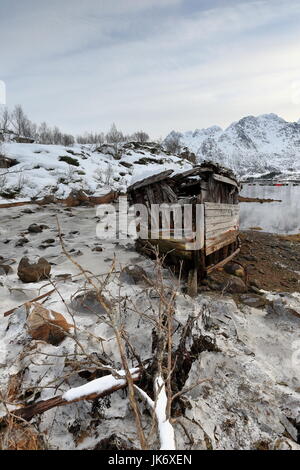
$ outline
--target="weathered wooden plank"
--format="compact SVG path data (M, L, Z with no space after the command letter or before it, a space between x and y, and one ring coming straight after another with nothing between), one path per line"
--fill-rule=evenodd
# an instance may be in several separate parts
M143 179L143 180L137 182L130 186L127 191L130 192L147 185L153 184L165 179L173 173L173 170L167 170L163 172Z
M219 236L214 239L206 240L206 255L208 255L224 247L225 246L230 244L236 241L238 234L237 230L232 232L228 232Z
M216 210L206 209L205 211L205 215L206 219L210 219L218 217L232 217L236 216L239 217L239 211L234 210L230 209L224 210L226 209L220 210Z
M205 223L206 226L206 230L213 228L219 225L226 225L224 226L233 225L238 225L239 223L239 218L236 214L235 216L230 216L211 218L206 218Z
M234 209L239 208L239 205L237 204L231 204L219 203L209 202L205 202L205 205L206 209L232 209L230 210Z
M236 231L238 230L238 226L236 225L232 225L228 226L219 228L217 227L211 230L206 230L205 234L206 240L214 239L215 238L220 236L221 235L231 231Z
M238 188L239 187L237 182L230 178L219 174L215 174L214 172L213 177L213 179L220 182L232 185Z
M176 202L177 200L177 196L173 190L172 190L168 184L164 183L161 186L162 191L163 191L167 194L169 202Z

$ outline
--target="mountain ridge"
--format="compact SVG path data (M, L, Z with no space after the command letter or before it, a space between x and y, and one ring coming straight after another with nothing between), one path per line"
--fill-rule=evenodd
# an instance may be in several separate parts
M270 172L293 173L300 173L300 122L289 122L273 113L256 116L246 116L232 123L224 131L219 125L193 131L181 132L172 131L163 142L167 143L171 139L178 139L180 144L195 153L199 162L206 160L210 160L231 168L240 176L263 174Z

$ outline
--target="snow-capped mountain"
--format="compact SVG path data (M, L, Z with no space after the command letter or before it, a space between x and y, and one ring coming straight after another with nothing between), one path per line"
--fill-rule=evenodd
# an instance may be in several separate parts
M300 173L300 122L288 122L274 114L265 114L257 117L249 116L243 118L237 122L232 123L225 131L218 126L181 133L173 131L166 137L165 142L175 137L179 138L181 145L185 146L195 153L200 161L209 159L231 168L240 176L248 174L261 174L270 172L293 173Z

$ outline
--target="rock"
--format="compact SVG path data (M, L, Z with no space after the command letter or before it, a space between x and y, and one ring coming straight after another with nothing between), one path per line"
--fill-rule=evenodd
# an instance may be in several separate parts
M30 209L25 209L21 212L24 214L33 214L34 212Z
M250 284L251 286L256 288L257 289L261 289L261 285L260 284L256 279L252 279L250 282Z
M100 314L102 315L107 313L107 309L111 309L110 302L102 295L101 295L94 290L90 290L80 294L76 295L71 301L71 308L75 311L79 313L91 313Z
M31 263L27 257L21 258L18 268L18 277L25 283L38 282L45 279L49 278L51 270L51 266L47 260L43 258L40 258L37 263Z
M267 300L262 297L258 295L252 294L244 294L246 295L242 295L239 297L241 302L246 305L251 307L258 308L263 307L268 303Z
M28 227L28 231L31 233L40 233L44 230L43 229L41 225L33 224Z
M77 250L74 249L70 250L70 254L72 254L72 256L78 256L78 257L83 255L83 253L79 250L75 251Z
M292 295L286 294L285 296L281 296L272 302L272 306L275 312L280 315L292 315L296 317L300 318L300 307L299 303Z
M230 276L230 278L223 283L221 287L221 288L224 292L233 293L246 293L247 291L247 287L243 280L239 278L234 276Z
M17 241L15 246L18 247L23 247L25 243L26 244L30 242L29 241L27 238L23 237L24 238L21 238Z
M245 272L244 268L240 265L236 263L232 262L228 263L224 266L224 271L229 274L242 278L246 277L245 276Z
M45 240L41 243L45 244L49 244L47 245L55 243L55 240L53 239L49 239Z
M251 262L255 261L258 261L257 257L256 257L252 255L243 255L243 258L248 261L253 261Z
M27 314L28 312L27 322L28 330L30 335L33 339L43 341L56 346L60 344L66 336L66 333L70 330L71 326L67 322L63 315L57 312L47 309L37 302L26 304Z
M147 278L149 277L143 268L137 265L129 265L131 266L126 266L122 271L119 277L120 282L125 282L128 284L134 284L145 283L150 284L147 282Z
M8 265L5 265L1 264L0 267L0 275L7 275L13 273L13 269Z
M82 190L75 190L73 189L65 201L65 203L69 208L74 207L76 207L82 205L89 205L90 201L88 195Z
M103 248L99 246L97 246L93 248L92 251L95 252L103 252Z
M97 444L94 448L93 450L98 451L108 450L111 451L121 451L138 450L137 448L132 445L132 443L121 437L116 434L114 434L109 437L103 439L99 442Z
M72 279L72 274L71 274L65 273L67 274L60 274L55 276L55 280L67 280Z

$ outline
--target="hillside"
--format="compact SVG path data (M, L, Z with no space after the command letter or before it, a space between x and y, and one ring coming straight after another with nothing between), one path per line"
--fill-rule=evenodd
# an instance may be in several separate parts
M53 194L57 198L66 198L72 189L82 189L91 195L102 195L111 190L125 191L127 186L135 179L141 175L145 176L168 169L173 169L177 171L182 171L190 168L191 164L185 160L166 153L160 145L152 143L142 144L134 142L118 145L105 144L99 147L83 145L75 145L71 147L65 147L57 145L23 144L10 142L2 145L2 161L5 166L14 165L9 168L0 168L0 198L13 201L44 198L42 197Z
M278 172L287 175L300 176L300 122L288 122L274 114L265 114L257 117L249 116L231 124L227 129L223 130L218 126L181 133L173 131L166 137L165 141L178 137L181 145L185 146L196 154L200 162L207 159L223 164L231 168L241 176Z

